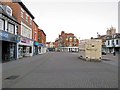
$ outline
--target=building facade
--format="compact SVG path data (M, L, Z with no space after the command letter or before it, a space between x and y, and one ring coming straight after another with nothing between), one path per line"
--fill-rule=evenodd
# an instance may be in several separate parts
M39 42L38 41L38 26L35 22L34 20L33 22L33 26L32 24L33 28L32 31L33 29L32 36L32 37L34 41L34 55L37 55L38 53Z
M63 31L62 31L60 36L59 34L59 37L56 42L57 42L57 45L60 51L74 52L78 52L79 48L78 49L79 43L79 41L73 33L66 33Z
M16 60L17 58L17 38L18 30L18 26L20 26L20 22L19 24L16 19L12 16L12 8L8 7L10 6L4 5L1 4L0 7L0 11L1 9L0 14L1 12L0 17L0 42L2 42L0 45L1 48L2 46L2 51L1 49L2 55L2 62L10 61L12 60Z
M120 33L116 33L116 34L111 35L113 36L107 36L106 43L105 41L106 47L106 52L108 53L112 53L117 52L115 53L120 53Z
M106 34L107 35L100 35L98 34L96 39L102 39L102 52L106 53L110 52L108 50L109 44L108 46L106 41L108 41L108 37L110 39L112 39L113 35L117 34L116 33L116 29L115 28L111 26L111 27L107 29ZM111 53L111 50L110 51Z
M46 47L46 35L44 31L40 29L38 29L38 40L39 44L38 53L41 54L46 53L47 48Z
M22 25L18 26L18 30L17 45L17 58L20 58L28 56L32 56L33 54L33 50L34 46L33 48L34 41L32 39L32 21L34 18L34 17L24 4L21 2L13 2L15 3L11 2L6 2L3 4L7 5L12 8L13 12L13 16L17 19L16 20Z

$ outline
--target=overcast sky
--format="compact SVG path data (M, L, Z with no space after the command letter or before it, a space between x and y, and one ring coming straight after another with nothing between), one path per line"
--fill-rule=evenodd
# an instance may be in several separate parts
M68 33L74 33L77 38L83 39L87 39L91 37L97 37L97 32L102 35L107 33L106 32L107 28L111 27L111 25L117 29L117 33L118 31L118 0L79 0L32 0L28 2L27 0L25 1L22 0L23 2L34 16L35 16L35 20L36 22L39 26L39 28L43 29L47 36L47 41L55 41L55 40L61 32L62 31L64 31Z

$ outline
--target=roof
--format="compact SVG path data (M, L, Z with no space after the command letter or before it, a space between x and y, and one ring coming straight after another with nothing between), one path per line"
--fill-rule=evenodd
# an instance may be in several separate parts
M33 20L35 18L25 5L23 4L21 0L12 0L13 3L17 3L28 13L31 17Z
M45 36L46 36L46 35L43 30L41 30Z
M120 33L116 33L111 36L107 36L107 40L113 39L120 38Z
M36 22L33 20L33 22L34 22L36 26L38 26Z

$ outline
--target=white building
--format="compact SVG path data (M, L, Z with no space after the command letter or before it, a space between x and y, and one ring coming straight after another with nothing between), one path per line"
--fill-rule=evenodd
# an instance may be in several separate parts
M106 52L109 53L114 53L112 52L120 53L120 33L115 33L117 34L113 34L112 36L107 36L106 43L105 41L106 48Z

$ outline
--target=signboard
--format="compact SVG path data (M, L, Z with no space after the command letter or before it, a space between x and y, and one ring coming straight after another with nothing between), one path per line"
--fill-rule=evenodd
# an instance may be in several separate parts
M0 37L8 39L8 33L4 32L0 32Z
M0 40L7 41L16 42L16 35L11 34L5 31L0 31Z
M22 43L26 43L29 44L30 42L31 41L25 38L21 37L21 41Z
M34 45L38 46L39 44L39 42L34 42Z

